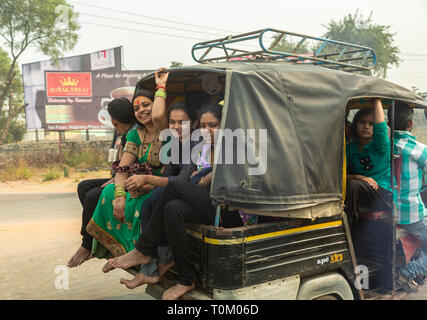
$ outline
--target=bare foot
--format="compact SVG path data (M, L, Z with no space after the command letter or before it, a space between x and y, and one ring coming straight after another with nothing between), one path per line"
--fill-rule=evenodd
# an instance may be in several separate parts
M106 273L116 268L113 266L108 262L103 266L102 270L105 274Z
M184 286L184 285L178 283L174 286L165 291L163 295L162 300L176 300L183 295L188 292L195 288L195 285L193 281L192 285L188 286Z
M163 276L170 268L174 266L174 261L170 262L172 263L166 264L162 264L158 263L158 271L160 276Z
M151 261L151 257L143 255L143 254L138 251L139 250L134 249L126 254L109 260L109 263L115 268L120 268L125 270L137 265L146 264L150 262Z
M125 285L127 288L132 289L145 284L154 284L159 282L160 281L160 277L159 276L155 277L149 277L140 273L138 273L135 277L135 278L131 280L127 280L122 278L120 279L120 283Z
M76 267L80 265L87 260L90 260L88 259L92 258L91 251L90 249L87 249L81 246L80 246L78 250L76 252L71 258L68 262L67 265L68 267L72 268Z

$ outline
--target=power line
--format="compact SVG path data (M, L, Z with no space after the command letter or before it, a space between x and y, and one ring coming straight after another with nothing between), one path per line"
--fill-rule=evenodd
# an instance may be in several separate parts
M240 32L233 31L217 28L193 24L167 19L162 18L143 15L116 9L106 8L98 6L86 4L81 3L73 1L69 1L72 3L83 6L99 9L109 11L116 13L121 13L130 15L135 16L162 21L189 26L206 29L208 29L225 32L239 33Z
M188 39L193 40L201 41L205 41L206 39L197 38L189 37L178 35L168 34L155 32L136 29L131 28L108 25L82 21L81 23L83 24L90 25L105 27L114 29L118 29L128 31L132 31L136 32L153 34L158 35L166 36L176 38Z
M69 1L72 3L83 6L99 9L116 13L121 13L129 15L151 19L168 22L178 24L194 27L219 31L235 33L241 33L241 32L222 29L220 28L209 27L200 25L187 23L169 19L160 18L158 17L148 16L126 11L114 9L101 7L100 6L92 5L81 3L74 1ZM190 32L203 33L203 32L188 30L162 26L158 25L151 25L157 27L164 28L168 28L177 30ZM409 53L400 53L403 55L422 57L427 57L427 54ZM139 22L130 22L135 23L141 24L150 25L150 24ZM205 34L218 35L218 34L209 33L205 32ZM103 17L92 15L92 16L96 17L103 18ZM114 18L114 20L120 21L120 19ZM82 15L90 15L83 13ZM223 36L222 34L218 36ZM121 21L128 22L123 20Z
M201 41L205 41L210 40L207 38L199 38L182 35L173 34L169 34L158 32L144 30L131 28L123 26L109 25L98 23L83 21L80 22L83 24L97 26L115 29L115 30L119 29L121 30L137 32L157 35L183 39ZM113 18L107 18L109 19L122 22L139 23L135 21L129 21L121 19ZM241 46L255 48L253 47L259 48L253 44L242 44ZM82 14L99 18L104 18L104 17L88 14ZM169 28L180 31L184 31L182 29L170 27L164 27ZM209 34L213 35L212 33L208 33L198 32L204 34ZM151 24L141 23L152 26L157 26ZM218 33L214 35L219 36ZM191 32L197 32L196 30ZM191 30L186 30L189 31Z
M211 35L218 36L220 37L225 35L223 35L214 33L204 32L194 30L184 29L173 27L159 25L147 23L136 21L131 21L124 19L115 18L96 15L84 13L80 13L80 15L98 18L102 19L106 19L116 21L122 22L129 23L144 25L160 28L170 29L174 30L181 31L189 32L206 34Z

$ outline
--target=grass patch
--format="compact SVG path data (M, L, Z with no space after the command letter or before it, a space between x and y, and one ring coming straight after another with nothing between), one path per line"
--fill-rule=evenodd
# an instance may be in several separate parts
M106 166L101 167L101 169L93 170L87 170L84 172L80 172L80 167L76 168L67 167L68 177L64 176L66 172L66 167L62 168L57 165L55 166L50 166L42 168L36 166L32 166L24 164L17 164L3 167L0 167L0 182L3 183L11 181L25 181L31 183L37 183L58 180L68 180L72 182L77 183L83 180L90 179L107 178L111 176L111 171L105 168Z
M21 165L19 165L17 169L16 167L16 175L18 180L27 180L33 177L33 171L29 168L25 166Z
M34 175L34 171L30 168L21 163L16 166L11 166L1 169L0 170L0 180L1 182L10 181L23 180L27 180L33 177Z
M43 179L42 180L44 181L48 181L55 180L61 177L61 171L59 169L53 168L49 168L46 173L42 175Z
M91 151L85 151L78 153L65 153L64 158L64 163L68 166L72 168L81 169L95 169L104 168L108 166L107 160L105 154L98 153Z

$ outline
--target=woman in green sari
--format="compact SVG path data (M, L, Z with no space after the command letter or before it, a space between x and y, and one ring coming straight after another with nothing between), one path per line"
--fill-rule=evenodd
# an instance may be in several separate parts
M162 167L159 156L163 142L159 140L160 131L168 127L165 107L161 109L153 107L153 98L150 92L142 90L135 94L133 101L135 116L139 126L127 134L127 141L121 161L116 170L115 184L108 185L104 188L91 220L86 229L89 234L94 238L92 248L92 255L98 258L118 257L134 249L135 243L140 238L141 230L140 210L144 201L151 196L151 190L147 189L142 193L131 190L125 191L125 182L130 173L160 175ZM155 105L157 99L165 99L166 95L157 90L154 101ZM156 82L167 77L167 73L160 75L156 72ZM111 268L108 262L102 270L107 273Z

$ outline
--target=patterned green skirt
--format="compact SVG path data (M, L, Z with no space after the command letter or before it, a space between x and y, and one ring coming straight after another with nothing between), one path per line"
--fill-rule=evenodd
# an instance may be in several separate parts
M141 234L141 226L140 213L143 202L151 196L151 192L143 195L137 198L133 198L127 193L125 209L125 223L121 223L114 217L113 212L114 191L115 185L110 183L104 189L92 217L86 229L89 234L93 237L92 255L98 258L107 258L113 256L120 256L134 249L137 242Z

